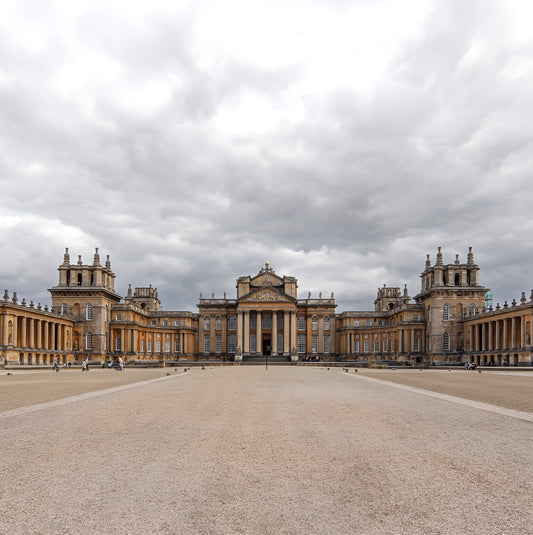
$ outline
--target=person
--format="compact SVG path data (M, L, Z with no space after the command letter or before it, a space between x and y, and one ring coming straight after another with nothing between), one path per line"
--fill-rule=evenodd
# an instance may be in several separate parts
M118 358L118 362L117 371L123 371L123 361L122 357L119 356Z
M81 366L82 371L89 371L88 362L87 358L82 361L82 368Z
M58 361L57 357L54 357L53 364L53 368L51 368L57 372L59 371Z

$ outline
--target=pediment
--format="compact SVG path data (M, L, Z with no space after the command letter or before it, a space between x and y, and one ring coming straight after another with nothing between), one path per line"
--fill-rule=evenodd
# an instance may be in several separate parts
M250 284L255 287L278 286L282 286L283 282L282 279L272 272L265 272L259 274L251 279Z
M240 300L240 302L293 302L293 299L279 292L272 288L262 288L252 292Z

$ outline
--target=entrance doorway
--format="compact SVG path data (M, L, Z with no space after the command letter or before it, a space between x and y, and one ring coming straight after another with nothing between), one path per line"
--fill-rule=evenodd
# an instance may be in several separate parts
M271 341L270 336L264 336L262 342L262 355L266 355L271 353Z

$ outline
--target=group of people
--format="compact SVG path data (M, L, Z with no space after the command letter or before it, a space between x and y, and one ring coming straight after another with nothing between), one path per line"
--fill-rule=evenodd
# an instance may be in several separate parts
M122 358L118 357L114 366L117 371L123 371L124 367L124 363ZM89 360L87 356L82 362L81 371L89 371ZM53 365L52 370L58 372L59 370L59 364L58 359L56 356L53 361Z
M475 370L477 368L477 364L474 362L471 363L467 362L465 364L465 369L468 370Z

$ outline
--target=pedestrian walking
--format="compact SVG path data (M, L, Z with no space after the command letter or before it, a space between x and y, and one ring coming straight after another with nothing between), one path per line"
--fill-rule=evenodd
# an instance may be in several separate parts
M53 364L53 368L51 368L57 372L59 371L59 368L58 361L57 357L54 357Z

